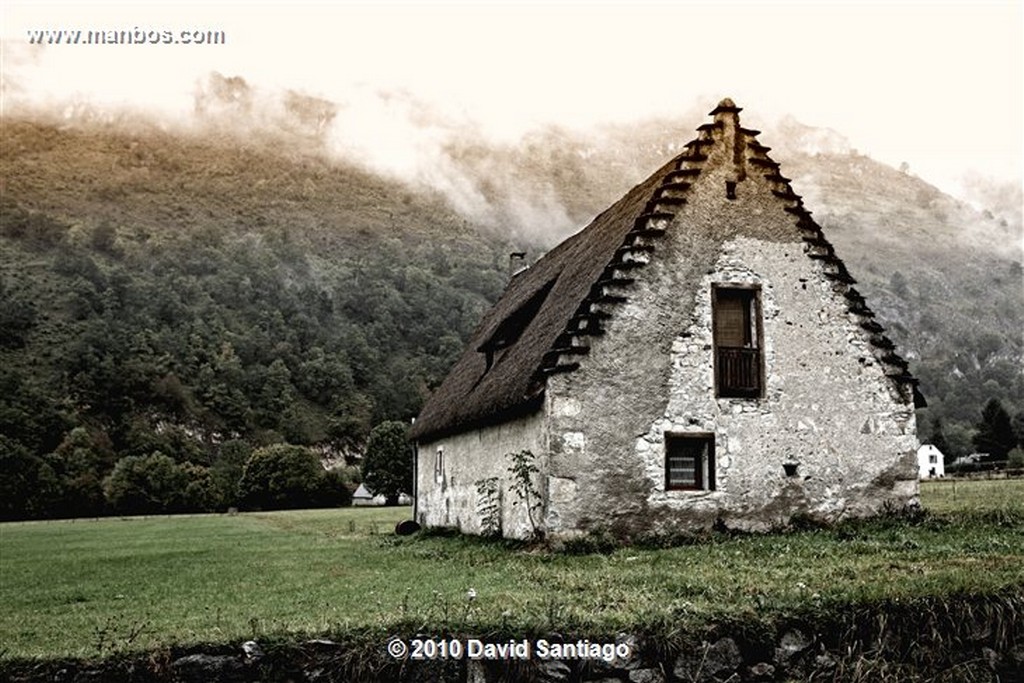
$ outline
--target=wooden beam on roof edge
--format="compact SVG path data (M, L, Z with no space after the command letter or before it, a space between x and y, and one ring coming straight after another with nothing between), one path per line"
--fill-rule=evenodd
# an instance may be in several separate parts
M541 372L548 376L556 374L571 372L579 368L580 364L577 362L574 363L562 364L542 368Z
M690 181L701 173L701 169L697 168L682 168L677 166L675 170L669 172L663 180L663 184L685 183Z
M800 201L802 204L802 196L795 193L791 188L787 187L786 190L772 190L772 193L777 197L781 199L788 200Z

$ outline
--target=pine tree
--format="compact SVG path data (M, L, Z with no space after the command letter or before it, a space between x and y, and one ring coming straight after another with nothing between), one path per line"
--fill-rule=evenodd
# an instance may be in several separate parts
M1014 447L1016 440L1011 424L1010 416L998 399L993 398L989 400L982 411L982 420L976 425L978 430L973 439L973 443L978 452L988 453L990 460L1004 460L1010 450Z

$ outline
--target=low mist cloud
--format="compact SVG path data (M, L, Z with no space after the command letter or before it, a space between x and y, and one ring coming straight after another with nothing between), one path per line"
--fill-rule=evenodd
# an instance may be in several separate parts
M420 99L406 91L392 91L366 86L353 88L337 101L292 90L277 92L255 87L242 77L213 73L196 85L191 128L202 131L243 136L251 144L254 133L273 136L277 151L324 154L340 163L352 164L406 185L415 190L440 193L459 214L472 223L513 239L545 243L565 236L579 221L564 206L559 192L549 185L537 186L535 175L521 175L519 165L511 162L518 145L491 140L475 122Z
M549 125L514 135L498 135L452 105L428 101L409 91L364 85L348 87L331 96L294 89L261 87L238 74L205 73L172 105L144 110L83 95L45 99L25 82L39 64L39 50L7 45L2 84L5 115L42 117L66 125L100 124L135 128L151 124L188 135L208 135L248 145L262 144L285 156L312 154L353 165L401 183L416 191L438 193L467 221L514 241L550 246L577 229L681 148L704 118L710 103L700 100L671 119L652 119L578 129ZM835 130L804 125L789 115L769 125L763 139L775 148L773 154L780 163L797 156L857 154L849 139ZM975 173L963 177L961 197L1020 231L1020 184L999 182ZM817 195L813 181L800 187L810 201Z

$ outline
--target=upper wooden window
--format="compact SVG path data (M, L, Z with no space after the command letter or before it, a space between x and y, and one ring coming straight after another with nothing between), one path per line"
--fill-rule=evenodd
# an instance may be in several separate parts
M712 291L715 388L717 397L757 398L763 395L763 372L762 331L760 309L760 290L759 286L735 285L714 285Z

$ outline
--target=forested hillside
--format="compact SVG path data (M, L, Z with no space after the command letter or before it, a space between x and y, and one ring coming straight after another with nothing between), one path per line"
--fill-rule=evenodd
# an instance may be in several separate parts
M461 350L475 323L506 284L508 251L528 250L532 259L602 210L692 138L698 117L581 133L549 127L504 146L461 133L444 145L445 185L385 178L349 163L325 141L325 114L300 126L242 126L231 116L214 125L170 129L136 118L113 121L5 119L0 160L0 465L5 473L0 514L7 517L93 514L109 510L101 482L125 456L169 455L197 482L213 483L225 505L251 449L279 442L307 445L336 461L361 449L372 426L389 419L409 420ZM1024 299L1022 295L1020 189L982 187L993 206L976 211L915 177L858 154L837 134L788 121L761 136L825 229L918 378L931 407L920 413L922 440L942 436L950 456L970 452L983 405L995 397L1014 415L1018 438L1024 429ZM484 209L470 213L443 189L454 186Z
M505 286L508 247L465 224L438 198L411 193L396 185L307 153L291 158L270 149L273 139L215 142L206 137L182 138L151 129L132 133L100 128L71 128L9 120L4 126L0 299L0 424L8 483L7 514L17 514L16 472L29 480L23 490L51 486L47 501L29 505L37 514L86 514L103 510L100 482L120 457L158 452L202 466L216 466L222 454L278 441L310 445L335 458L361 447L372 425L389 418L407 420L415 415L429 389L441 379L481 314Z

